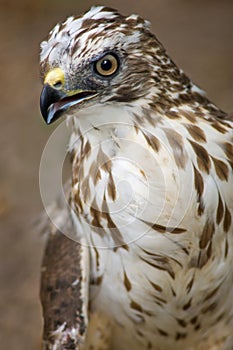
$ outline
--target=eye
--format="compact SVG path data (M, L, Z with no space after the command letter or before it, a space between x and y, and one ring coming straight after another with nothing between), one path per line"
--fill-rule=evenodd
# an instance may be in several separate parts
M112 54L107 54L96 62L95 65L95 69L98 74L102 76L110 76L116 72L118 68L119 64L117 58Z

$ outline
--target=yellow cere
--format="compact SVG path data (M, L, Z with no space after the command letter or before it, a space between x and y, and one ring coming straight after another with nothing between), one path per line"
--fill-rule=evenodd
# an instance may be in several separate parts
M57 84L61 84L63 87L65 78L64 73L61 68L55 68L48 72L45 78L44 82L46 85L46 83L52 86L55 86Z

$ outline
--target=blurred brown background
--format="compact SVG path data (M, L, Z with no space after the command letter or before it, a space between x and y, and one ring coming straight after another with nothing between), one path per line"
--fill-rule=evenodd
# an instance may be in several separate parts
M38 65L39 42L46 37L49 30L59 21L63 20L67 15L80 13L99 1L45 0L38 1L28 0L0 0L0 79L1 83L0 104L0 143L1 147L0 160L0 325L0 349L15 350L39 349L42 323L40 306L38 298L39 282L39 269L43 248L43 241L31 224L42 210L38 181L38 171L41 154L53 127L47 127L43 122L39 112L38 103L41 86L39 78ZM185 70L197 84L207 91L209 97L223 109L233 113L233 1L204 0L124 0L112 1L102 0L102 4L118 8L125 14L138 13L151 20L153 30L164 44L177 64Z

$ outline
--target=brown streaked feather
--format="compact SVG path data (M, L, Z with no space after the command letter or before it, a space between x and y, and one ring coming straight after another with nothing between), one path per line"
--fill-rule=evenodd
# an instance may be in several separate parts
M182 136L182 135L178 133L174 130L166 128L163 128L164 132L165 132L169 143L172 149L174 155L175 161L178 167L184 169L187 161L188 156L184 147Z
M126 289L128 292L132 289L132 285L125 271L124 272L124 285Z
M208 243L211 241L215 230L215 226L213 221L207 221L203 229L202 234L200 238L199 245L200 249L205 249Z
M221 160L216 158L212 156L211 158L214 164L215 169L216 173L220 180L224 181L228 181L229 174L229 170L227 164Z
M107 187L109 197L114 201L116 200L116 188L114 180L112 174L112 172L110 172L109 175L109 179Z
M143 222L148 225L154 230L160 233L165 233L180 234L186 232L186 229L178 227L166 227L166 226L154 223L146 222L148 221L140 220Z
M223 217L224 211L223 203L221 197L220 193L218 191L218 204L216 218L216 222L218 225L221 221Z
M225 207L225 214L224 218L223 227L225 232L228 232L231 226L232 222L231 214L226 204Z
M233 145L230 143L226 142L223 146L224 146L224 150L227 157L229 161L233 162Z
M204 132L201 128L196 125L190 124L185 124L185 126L189 133L195 141L200 142L206 143L206 136Z
M205 148L196 142L191 140L189 140L190 144L192 145L193 149L196 154L197 158L197 162L199 169L200 170L208 174L209 174L210 169L211 165L210 160L208 153Z
M87 304L83 297L88 298L87 294L87 284L89 283L88 270L89 262L84 260L89 257L84 254L83 246L69 238L62 233L56 228L55 224L51 224L47 218L47 222L44 226L43 231L46 231L48 236L42 264L41 275L41 282L40 295L44 320L43 341L43 350L67 349L80 350L85 341L87 324ZM64 220L60 229L66 232L71 238L74 233L74 229L72 221L67 211L58 206L63 204L59 202L55 209L51 214L52 219L55 220L57 216L63 217ZM85 296L82 294L85 290Z
M194 174L194 183L197 194L198 210L198 215L202 215L204 211L204 206L202 196L204 188L204 182L203 178L201 174L196 168L193 164Z
M211 257L212 251L212 241L210 241L206 249L201 249L198 256L197 261L197 263L196 267L201 269L201 268L205 266Z
M158 152L160 148L160 140L159 142L158 138L153 135L149 133L144 130L142 133L146 140L149 146L156 152Z

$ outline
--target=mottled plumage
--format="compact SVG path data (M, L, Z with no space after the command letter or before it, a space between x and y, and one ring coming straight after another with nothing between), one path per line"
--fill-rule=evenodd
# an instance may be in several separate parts
M111 9L99 6L92 8L81 17L71 17L51 31L48 40L41 43L41 71L44 87L41 96L41 111L48 124L64 115L72 129L70 148L72 159L72 184L68 192L70 208L55 208L52 215L54 222L58 217L63 226L58 229L82 244L66 240L52 225L44 260L44 271L42 275L42 300L45 322L44 349L134 350L203 349L232 349L233 305L233 227L232 223L233 205L233 123L230 117L207 99L204 94L171 60L161 44L151 32L149 23L136 15L126 17Z

